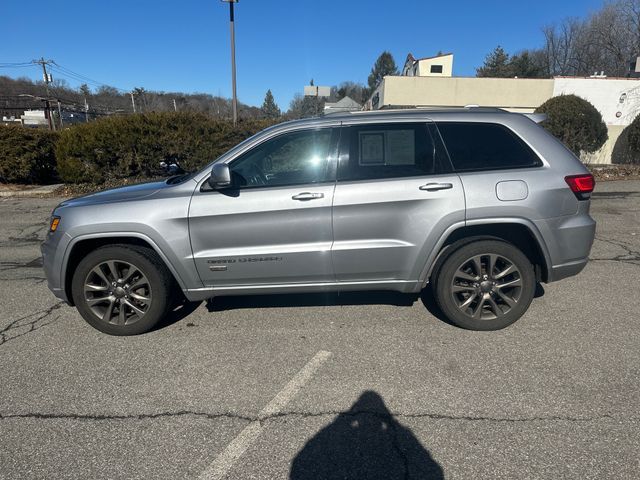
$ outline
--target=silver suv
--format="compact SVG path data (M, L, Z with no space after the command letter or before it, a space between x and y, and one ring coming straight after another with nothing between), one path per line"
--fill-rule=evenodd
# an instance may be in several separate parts
M113 335L139 334L152 328L180 298L195 301L226 295L358 290L393 290L415 294L429 286L442 313L456 325L475 330L498 330L516 321L529 308L538 282L551 282L579 273L586 265L595 232L595 223L588 213L594 178L570 151L527 116L494 109L472 108L456 110L413 110L343 114L280 124L261 132L230 150L201 171L168 180L115 189L63 202L53 211L50 231L41 249L50 290L58 297L73 305L93 327Z

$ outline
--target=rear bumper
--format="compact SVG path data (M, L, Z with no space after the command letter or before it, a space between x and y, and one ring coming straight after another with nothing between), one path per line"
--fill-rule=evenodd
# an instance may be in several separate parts
M537 221L536 225L544 237L551 262L548 272L547 282L554 282L580 273L586 265L595 236L596 223L587 212L582 212L581 214L554 218Z
M585 267L588 262L588 257L577 261L571 262L565 264L552 266L548 274L547 282L552 282L576 275L582 271Z

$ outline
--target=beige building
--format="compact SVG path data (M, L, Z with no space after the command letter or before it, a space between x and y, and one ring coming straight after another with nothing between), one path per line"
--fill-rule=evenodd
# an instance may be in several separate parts
M405 62L401 75L406 76L435 77L451 77L453 72L453 53L440 54L432 57L426 57L418 59L415 59L411 53L409 53Z
M588 100L600 111L608 128L609 138L605 145L597 152L583 157L583 161L590 163L611 163L612 152L621 132L640 112L640 78L610 78L599 76L590 78L560 77L549 79L455 77L452 77L453 55L447 54L418 60L409 55L400 76L386 76L363 108L372 109L423 107L462 107L472 105L501 108L515 112L530 113L551 97L564 94L574 94ZM444 63L444 59L452 61L446 68L447 75L431 75L431 61Z
M444 77L386 76L372 96L369 105L371 109L418 107L462 107L470 105L505 108L512 111L531 112L553 95L554 79L524 79L498 78Z

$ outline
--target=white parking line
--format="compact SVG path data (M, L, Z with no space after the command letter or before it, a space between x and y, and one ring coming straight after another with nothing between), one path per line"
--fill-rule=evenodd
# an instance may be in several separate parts
M319 351L287 384L258 414L258 418L245 427L240 433L210 465L200 475L200 480L218 480L223 478L230 470L234 464L260 435L264 427L261 420L279 413L298 393L326 361L331 356L331 352L325 351Z

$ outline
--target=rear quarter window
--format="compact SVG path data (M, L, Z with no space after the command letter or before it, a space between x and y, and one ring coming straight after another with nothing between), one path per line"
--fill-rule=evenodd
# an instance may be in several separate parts
M542 163L539 158L524 141L508 128L500 124L467 122L438 122L437 126L445 144L455 171L460 172L518 168L539 167Z

